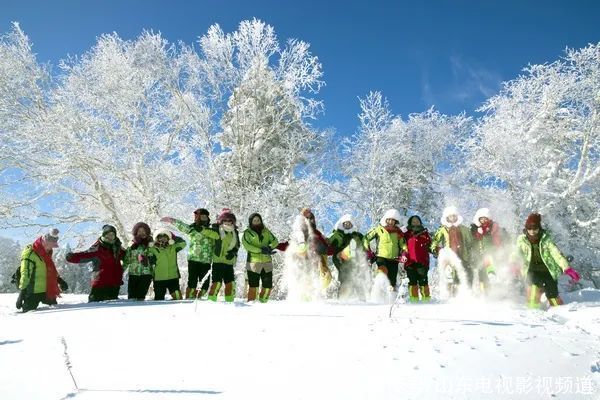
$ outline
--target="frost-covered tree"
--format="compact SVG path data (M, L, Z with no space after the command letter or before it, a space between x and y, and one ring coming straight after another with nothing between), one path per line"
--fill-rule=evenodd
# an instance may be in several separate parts
M10 238L0 237L0 293L13 292L17 292L17 287L11 283L11 278L17 268L20 264L20 254L22 249L18 243Z
M18 25L0 41L1 62L0 91L1 140L0 209L7 225L20 226L29 224L101 222L111 223L127 238L130 226L140 219L154 224L162 215L189 215L189 211L199 206L216 209L227 206L242 214L270 206L277 217L307 203L307 176L312 176L311 165L323 137L307 123L321 109L321 103L310 96L321 88L321 66L304 41L291 40L281 48L271 26L257 20L242 22L236 32L226 34L215 24L199 41L199 52L190 46L170 44L158 34L146 31L134 40L123 40L116 34L102 35L94 47L80 56L62 60L58 73L51 75L46 68L38 64L29 41ZM27 212L15 213L21 207Z
M463 115L455 116L446 116L432 109L422 113L412 114L405 120L391 113L388 103L379 92L373 92L360 101L361 108L359 132L343 144L341 163L341 171L345 178L335 186L336 196L345 208L356 212L360 221L369 224L376 223L387 208L396 208L405 214L415 210L428 219L437 215L444 199L444 186L450 178L448 173L461 156L455 145L467 134L471 120Z
M502 92L489 99L481 109L486 114L477 125L476 134L469 147L468 167L477 186L504 190L511 199L519 216L519 227L528 213L538 211L542 213L545 221L566 253L575 255L578 265L596 265L600 251L600 43L577 50L568 50L564 58L550 64L529 66L520 77L504 84Z

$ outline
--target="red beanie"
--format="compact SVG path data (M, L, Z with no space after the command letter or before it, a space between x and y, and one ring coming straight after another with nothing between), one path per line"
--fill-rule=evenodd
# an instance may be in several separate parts
M525 227L528 228L541 228L541 215L538 213L533 213L528 216L528 217L525 223Z

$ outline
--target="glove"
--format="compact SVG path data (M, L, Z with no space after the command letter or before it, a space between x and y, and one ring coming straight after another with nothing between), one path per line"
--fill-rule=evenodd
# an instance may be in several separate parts
M286 250L289 245L288 241L280 243L276 246L276 249L282 251L286 251Z
M237 249L232 249L228 251L227 252L225 258L228 260L230 260L234 258L237 254Z
M370 264L374 263L376 260L376 255L370 250L368 250L366 254L368 260Z
M264 246L262 247L261 248L261 253L267 255L271 255L273 252L270 246Z
M580 276L578 272L571 267L569 266L564 272L564 274L568 275L575 283L579 281L581 277Z
M19 293L19 295L16 302L16 308L18 309L22 309L24 301L25 301L25 290L21 290Z
M160 221L165 223L172 224L173 224L174 220L173 218L169 217L164 217L160 219Z
M68 290L68 285L66 281L65 281L59 276L57 279L58 284L60 288L61 292L64 292Z

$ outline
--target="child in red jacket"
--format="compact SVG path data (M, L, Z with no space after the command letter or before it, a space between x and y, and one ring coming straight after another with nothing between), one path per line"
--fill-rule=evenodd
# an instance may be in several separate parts
M117 299L122 282L122 276L123 272L121 262L124 252L121 246L121 242L117 236L116 229L110 225L103 225L101 237L86 251L75 253L67 253L66 260L71 263L92 263L93 269L93 273L91 285L91 291L88 298L89 302L95 302L107 300Z
M429 249L431 242L431 238L427 230L423 225L420 216L414 215L408 219L406 230L404 234L408 249L407 254L402 255L405 260L404 267L407 273L409 280L409 302L419 302L419 290L420 288L421 301L430 301L430 289L428 283L429 257Z

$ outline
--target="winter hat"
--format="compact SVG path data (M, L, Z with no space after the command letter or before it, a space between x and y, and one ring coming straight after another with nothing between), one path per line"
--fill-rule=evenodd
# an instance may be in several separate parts
M490 211L488 208L481 208L477 210L473 219L473 224L474 224L479 227L481 224L478 220L483 217L487 218L491 220L492 219Z
M222 208L221 212L217 218L217 223L219 224L223 223L224 220L231 220L235 226L236 222L236 218L231 209L227 208Z
M345 233L350 233L356 230L356 228L353 220L351 215L349 214L344 214L336 223L334 229L343 231ZM342 226L345 222L349 222L353 225L350 229L346 229Z
M463 221L463 217L459 214L458 209L454 206L447 206L443 211L442 217L441 220L442 225L446 226L447 227L457 226L461 225ZM451 215L455 215L457 216L457 220L456 222L451 224L451 223L447 221L447 217Z
M164 235L168 237L169 238L168 242L170 246L176 242L173 240L173 236L172 232L168 230L163 228L164 229L160 229L155 232L155 241L158 242L158 237Z
M203 215L209 216L210 215L208 210L203 208L199 208L194 211L194 214Z
M533 213L528 216L526 221L525 224L525 228L536 228L540 229L541 227L541 215L538 213Z
M53 248L55 248L59 247L58 243L59 237L58 238L59 230L56 228L52 228L50 231L42 236L44 242L48 244Z
M394 209L390 209L385 212L385 213L383 217L381 218L380 223L382 226L386 226L386 220L389 219L393 219L397 221L397 225L399 225L402 218L402 217L398 210Z
M139 222L135 224L132 230L132 235L135 237L139 229L143 227L146 230L148 237L152 237L151 230L148 224L147 224L143 222Z
M111 232L115 234L116 237L117 233L117 232L115 227L107 224L102 227L102 237L106 236L107 234Z

